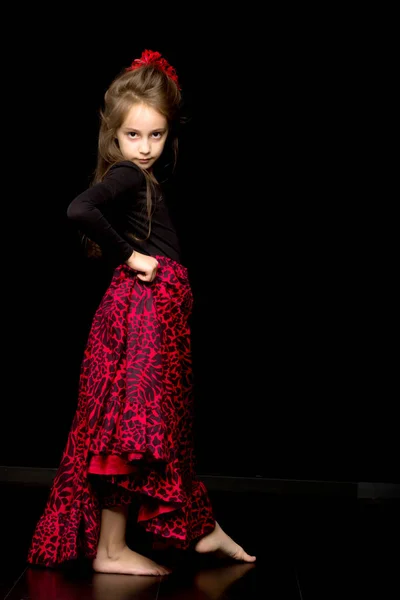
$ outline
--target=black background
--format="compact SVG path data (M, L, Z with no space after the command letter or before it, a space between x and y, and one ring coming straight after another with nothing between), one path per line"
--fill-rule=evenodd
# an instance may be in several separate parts
M66 220L66 206L88 185L95 166L99 108L105 91L114 76L146 48L160 51L178 72L190 121L183 132L179 165L172 185L176 193L173 209L193 287L195 302L192 323L198 469L202 473L283 478L380 481L398 481L395 452L394 392L390 383L395 362L390 343L392 285L382 268L380 244L383 236L358 177L367 135L362 124L366 109L360 98L355 64L343 55L340 39L325 47L325 24L305 29L283 19L260 32L253 30L258 15L252 15L251 23L210 32L211 20L195 34L193 17L175 30L165 27L161 34L137 15L110 14L85 22L68 13L48 14L46 27L37 13L9 21L12 42L3 72L3 191L2 195L3 319L2 465L57 467L76 406L80 362L93 313L106 286L108 274L82 258L78 238Z

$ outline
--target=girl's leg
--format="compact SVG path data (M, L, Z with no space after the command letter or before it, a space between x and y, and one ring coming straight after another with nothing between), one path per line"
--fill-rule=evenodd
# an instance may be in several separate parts
M245 562L255 562L257 558L245 552L244 549L235 542L224 532L217 522L216 523L215 529L209 534L200 539L195 546L195 550L200 553L207 553L214 552L219 556L232 558L232 559Z
M141 575L151 575L160 576L169 574L171 571L167 568L159 565L150 559L142 555L131 550L127 545L125 539L126 529L128 514L128 506L117 506L109 508L103 508L101 514L101 525L99 541L97 551L97 555L93 562L93 568L96 572Z

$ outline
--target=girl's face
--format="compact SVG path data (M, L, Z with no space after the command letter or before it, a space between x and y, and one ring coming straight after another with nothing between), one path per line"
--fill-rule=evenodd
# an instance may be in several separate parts
M117 131L117 137L120 149L125 159L133 162L140 167L150 171L152 166L162 153L168 134L168 128L166 118L154 109L144 104L133 104L120 128Z

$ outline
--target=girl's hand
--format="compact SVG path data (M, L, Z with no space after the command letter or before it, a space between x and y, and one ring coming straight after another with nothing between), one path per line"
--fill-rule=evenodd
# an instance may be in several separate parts
M137 272L137 277L141 280L147 282L152 282L156 276L158 265L158 261L154 257L147 255L142 254L136 251L134 251L130 257L126 260L126 264L132 269Z

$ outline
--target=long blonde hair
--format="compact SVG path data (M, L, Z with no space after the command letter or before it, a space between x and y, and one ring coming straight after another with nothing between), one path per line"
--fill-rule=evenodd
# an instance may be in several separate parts
M110 168L119 161L125 160L119 148L117 138L117 132L125 120L128 113L133 104L142 103L156 110L166 118L169 128L167 141L162 155L156 164L164 159L164 163L171 164L171 171L175 169L178 153L178 134L180 122L180 112L182 100L180 89L174 80L156 64L148 63L131 70L125 70L116 77L107 90L104 97L104 106L100 111L100 126L98 140L97 162L92 183L94 185L102 181ZM143 169L143 173L146 179L146 209L148 224L147 240L151 232L151 220L153 209L153 196L159 185L156 175ZM101 256L100 247L83 235L87 256Z

